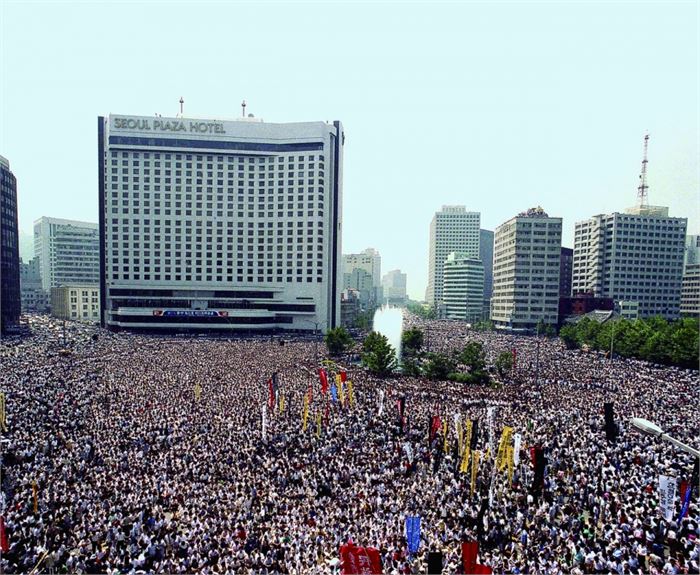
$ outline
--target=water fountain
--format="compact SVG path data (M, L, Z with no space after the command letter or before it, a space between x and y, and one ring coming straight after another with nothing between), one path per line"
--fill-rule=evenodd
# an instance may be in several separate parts
M375 311L373 322L373 330L386 336L390 344L396 351L397 359L400 360L401 354L401 340L403 328L403 309L394 307L384 306Z

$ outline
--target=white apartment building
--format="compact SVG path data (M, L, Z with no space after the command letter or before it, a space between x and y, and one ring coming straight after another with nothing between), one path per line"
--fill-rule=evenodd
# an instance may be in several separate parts
M101 231L100 241L102 324L110 329L185 330L325 330L340 324L343 124L318 122L271 124L252 118L229 120L110 115L98 118Z
M381 305L382 301L381 266L381 257L378 251L372 248L368 248L357 254L343 254L343 290L350 289L360 290L360 300L364 306L368 305L372 306Z
M460 253L478 260L480 256L480 212L467 212L465 206L442 206L442 210L435 214L430 225L428 283L426 294L426 301L430 304L438 307L442 301L443 277L443 266L449 254L453 252Z
M447 319L455 319L475 323L481 320L483 316L483 308L485 277L484 266L480 260L472 258L466 255L453 252L449 254L444 264L443 273L443 298L444 314Z
M98 284L100 275L100 241L98 224L50 217L42 217L34 222L34 253L38 263L43 289L49 294L52 287L67 284Z
M682 283L680 309L680 315L698 318L700 315L700 263L687 264Z
M90 322L100 322L100 308L99 301L100 289L98 284L88 285L71 284L51 288L51 315L59 319L72 320Z
M387 272L382 279L382 284L384 300L386 303L398 305L402 305L406 302L407 296L407 275L398 269Z
M587 220L576 223L575 230L572 294L589 293L596 297L604 297L638 303L640 317L660 316L670 319L677 318L679 314L687 219L668 217L668 208L655 206L645 206L628 209L623 213L597 215Z
M491 319L497 328L503 329L528 330L534 328L540 320L552 325L557 324L558 316L560 261L561 250L562 218L549 217L540 207L525 211L501 225L495 230L494 246L493 291L491 302Z

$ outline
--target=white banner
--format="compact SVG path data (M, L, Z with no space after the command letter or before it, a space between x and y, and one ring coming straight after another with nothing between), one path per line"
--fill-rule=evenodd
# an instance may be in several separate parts
M383 412L384 402L384 391L380 389L379 394L379 400L380 398L379 404L380 402L379 408L378 415L381 416Z
M514 436L514 447L513 454L514 466L518 466L519 462L521 443L521 435L517 432Z
M267 441L267 404L263 402L262 411L262 437L264 441Z
M662 517L667 521L671 521L672 519L675 505L676 485L676 478L671 476L659 475L659 510Z
M410 444L406 442L403 447L408 459L410 464L414 463L413 462L413 453Z
M494 434L495 416L495 407L487 407L487 416L489 439L488 437L489 444L489 448L492 458L495 458Z

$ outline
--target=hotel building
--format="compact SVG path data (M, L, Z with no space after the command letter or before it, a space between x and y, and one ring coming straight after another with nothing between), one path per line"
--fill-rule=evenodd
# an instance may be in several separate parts
M343 130L341 122L270 124L250 117L232 121L112 115L98 118L100 234L100 278L101 324L111 329L180 330L325 330L340 324L341 239Z

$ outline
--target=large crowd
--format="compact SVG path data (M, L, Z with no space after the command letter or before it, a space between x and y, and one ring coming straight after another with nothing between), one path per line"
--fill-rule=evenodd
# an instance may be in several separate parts
M692 483L693 458L670 443L632 430L628 422L633 415L653 420L672 436L698 448L698 373L565 349L559 340L472 332L459 322L428 322L409 316L406 323L424 328L431 351L462 348L469 339L483 341L490 364L501 351L515 350L516 363L512 374L488 387L407 377L375 378L358 365L344 365L354 400L323 394L315 369L315 347L324 358L325 347L317 342L276 337L229 339L161 337L117 334L69 325L65 339L44 320L35 320L32 337L0 344L0 390L6 394L7 431L2 432L2 504L8 550L1 555L0 573L329 573L338 569L339 547L349 541L379 549L385 573L425 573L430 550L443 553L445 574L461 572L460 542L479 540L479 561L499 573L649 573L676 574L700 572L700 512L696 484L689 508L680 522L681 503L678 494L672 520L660 517L658 479L662 474ZM481 453L473 494L470 472L461 473L455 423L478 421L474 450ZM495 448L506 425L522 437L521 452L511 474L495 470ZM406 546L405 517L421 516L420 548L411 554ZM543 482L537 489L529 447L540 445L547 460ZM603 404L612 401L619 432L614 442L606 439ZM277 393L271 404L269 378L277 372ZM435 415L447 424L434 430Z

